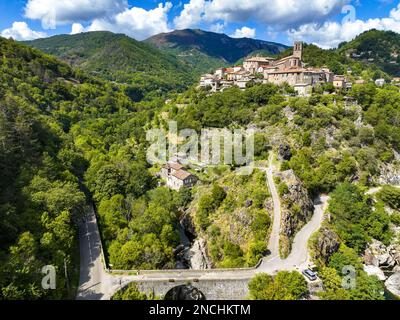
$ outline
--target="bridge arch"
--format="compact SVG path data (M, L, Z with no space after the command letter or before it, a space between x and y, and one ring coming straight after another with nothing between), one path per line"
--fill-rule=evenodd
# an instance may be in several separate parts
M175 288L189 287L194 288L201 293L201 298L208 300L236 300L245 299L248 295L248 283L251 279L226 279L182 280L173 279L167 280L150 280L144 281L133 279L125 278L120 281L114 278L112 282L114 282L113 290L110 293L110 297L119 290L126 287L129 283L133 282L137 283L138 290L149 295L154 295L163 299L165 299L168 293Z
M197 288L192 285L180 285L174 287L168 291L164 297L164 300L174 301L185 300L206 300L204 293L203 293Z

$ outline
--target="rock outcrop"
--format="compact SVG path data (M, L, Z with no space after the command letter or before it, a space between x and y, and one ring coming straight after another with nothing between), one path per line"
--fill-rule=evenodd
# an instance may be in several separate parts
M364 265L363 268L366 273L371 276L377 276L379 280L384 281L386 280L386 277L384 273L379 267L372 265Z
M212 268L212 264L210 258L208 257L207 250L206 241L203 239L197 239L193 244L191 248L188 252L188 259L190 262L191 269L198 270L210 269Z
M394 274L387 279L385 283L386 289L394 295L400 298L400 272Z
M276 176L280 177L281 181L286 184L288 188L288 192L281 196L282 215L281 219L281 254L284 258L290 253L291 247L291 243L295 235L312 217L314 209L313 203L309 196L307 191L302 182L294 173L292 169L278 174Z
M373 240L368 246L364 253L363 257L365 265L364 266L364 270L370 275L377 275L380 280L384 281L386 278L384 271L390 271L395 273L386 280L385 285L388 291L397 296L400 297L400 245L393 244L388 246L384 245L381 241Z
M338 251L340 244L340 240L337 234L328 228L323 227L318 233L316 238L313 244L313 251L314 259L322 262L325 264L327 264L330 258L334 253Z
M185 233L190 240L195 240L193 239L197 238L197 234L196 229L190 214L189 212L186 212L180 220L180 224L182 227Z
M366 250L365 250L363 258L366 265L370 265L389 270L393 269L396 265L400 265L400 246L392 245L386 246L381 242L373 239L373 242L369 244Z
M390 164L386 164L381 166L380 171L380 175L378 178L378 183L383 185L387 184L392 185L399 185L400 187L400 166L398 165Z
M279 144L278 155L278 159L281 161L287 161L291 159L292 155L291 149L290 145L286 144L281 144L280 146Z

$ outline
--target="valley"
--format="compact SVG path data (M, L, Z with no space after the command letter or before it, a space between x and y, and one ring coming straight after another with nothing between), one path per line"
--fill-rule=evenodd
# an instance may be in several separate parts
M172 289L189 282L208 298L230 299L295 300L383 300L384 283L395 295L400 264L400 180L400 92L396 80L396 72L381 64L347 55L352 50L364 50L365 34L335 50L323 50L305 43L300 59L306 68L329 68L338 76L342 75L351 86L336 86L328 81L315 83L308 95L301 95L287 82L253 83L242 88L233 85L217 92L198 86L201 74L215 67L231 67L261 56L272 55L275 62L296 55L296 50L271 42L241 39L195 30L185 30L156 36L142 42L118 34L98 32L56 36L24 43L0 38L0 171L0 299L79 299L83 300L163 298ZM201 131L205 129L252 130L254 134L254 170L248 175L238 174L243 165L235 162L211 165L191 161L166 176L161 175L163 165L148 162L147 154L150 144L146 133L157 128L166 141L178 140L179 147L189 142L188 136L175 137L168 134L169 121L176 121L179 130ZM42 289L40 270L43 265L53 265L57 272L57 290L49 291ZM343 268L353 267L359 285L354 288L342 288ZM314 283L300 273L309 268L317 272L319 280ZM372 35L392 42L395 52L397 37L370 31ZM227 51L214 43L226 42Z

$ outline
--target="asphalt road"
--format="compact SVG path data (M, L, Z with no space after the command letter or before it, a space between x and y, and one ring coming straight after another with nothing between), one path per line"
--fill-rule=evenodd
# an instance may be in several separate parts
M267 183L270 191L274 206L273 213L273 224L268 247L270 251L270 255L272 258L279 257L279 241L280 235L281 213L281 207L280 198L277 191L274 181L274 173L273 158L271 153L269 160L269 166L266 171L267 175Z
M102 244L95 214L92 207L90 211L87 215L84 220L80 223L79 228L80 254L80 281L77 296L77 300L99 300L104 299L107 292L107 285L110 275L105 271L102 259Z

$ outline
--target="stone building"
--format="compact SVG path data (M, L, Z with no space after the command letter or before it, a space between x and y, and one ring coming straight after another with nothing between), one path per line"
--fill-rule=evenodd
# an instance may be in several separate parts
M335 75L333 79L333 86L337 89L342 89L346 88L347 80L347 78L345 76L341 75Z
M303 42L295 42L292 55L278 60L268 57L262 57L258 56L249 58L245 60L242 67L225 68L217 69L215 73L211 84L202 78L200 86L205 88L207 83L211 87L213 92L220 91L235 85L244 90L249 82L260 82L281 85L286 83L293 87L298 94L302 96L307 96L311 94L313 88L325 83L332 83L334 80L334 74L327 68L307 68L302 60L303 58ZM260 80L258 73L262 75Z
M166 185L170 188L179 191L182 187L186 187L190 188L194 186L198 181L197 177L185 170L183 166L178 163L168 163L162 167L161 172L161 177L166 180Z
M274 58L266 57L253 57L246 59L243 64L243 68L247 71L251 72L252 73L256 73L261 71L263 71L259 69L261 68L263 69L273 64L275 60Z

